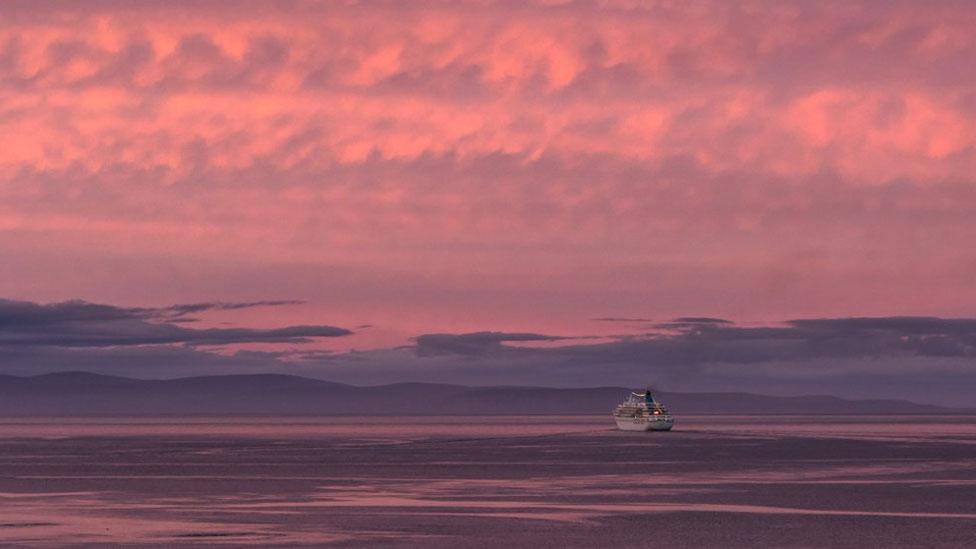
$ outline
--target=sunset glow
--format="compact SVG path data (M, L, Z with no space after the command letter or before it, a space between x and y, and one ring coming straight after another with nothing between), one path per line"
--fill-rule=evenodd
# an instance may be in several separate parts
M778 326L791 319L907 316L972 317L976 298L976 259L966 243L976 239L976 33L976 12L965 2L347 2L103 2L77 3L10 1L0 9L0 295L14 301L53 303L77 299L121 307L160 307L180 303L300 300L294 306L211 312L198 326L329 325L352 331L349 336L303 343L301 349L390 353L425 334L497 332L607 338L647 334L647 325L693 315L729 319L741 326ZM210 349L222 356L244 349L281 352L293 346L261 345ZM592 321L604 317L648 318L637 326ZM310 365L304 373L329 377L329 371Z

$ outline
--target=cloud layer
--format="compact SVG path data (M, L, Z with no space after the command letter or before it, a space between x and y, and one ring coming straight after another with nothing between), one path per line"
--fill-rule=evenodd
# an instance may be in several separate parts
M375 324L382 329L338 340L384 349L420 333L591 333L587 318L721 317L773 321L784 318L914 315L973 316L976 258L961 243L976 240L976 34L976 11L969 2L709 2L547 1L183 2L98 0L82 4L12 0L0 8L0 294L46 303L79 296L111 303L253 301L285 289L310 301L292 312L249 311L261 325L278 325L278 314L299 326L326 315L344 325ZM178 339L189 335L171 327L153 337ZM596 331L611 336L620 323L606 322ZM174 327L193 316L172 310ZM305 331L267 338L310 337Z
M20 301L0 300L0 347L20 347L97 348L171 344L181 344L189 346L258 343L307 343L315 338L347 336L353 333L349 330L331 326L293 326L270 329L222 328L188 328L175 324L173 320L184 321L188 313L219 309L240 309L261 306L276 306L296 303L287 301L273 301L242 303L205 303L176 305L160 308L124 308L81 301L72 301L45 305Z
M319 339L349 336L350 330L322 325L259 329L231 328L187 328L172 322L174 311L279 306L290 302L212 303L150 308L126 308L75 301L47 304L0 300L0 357L5 373L26 374L79 370L149 378L260 372L285 372L366 385L406 381L444 382L477 385L536 385L569 387L610 385L653 386L684 391L742 391L781 394L831 394L850 397L903 398L930 403L973 406L976 381L976 318L866 317L798 319L771 325L741 325L724 319L687 317L661 322L642 322L634 333L600 338L586 338L530 333L489 332L421 334L404 346L347 352L327 352L309 344ZM253 344L275 344L273 348L255 348Z

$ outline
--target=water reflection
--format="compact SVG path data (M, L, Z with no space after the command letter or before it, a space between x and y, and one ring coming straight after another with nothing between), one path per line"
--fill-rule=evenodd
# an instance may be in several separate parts
M658 540L682 544L694 533L701 544L716 543L730 534L720 516L737 517L735 524L756 524L755 531L736 529L738 539L776 545L809 545L829 527L856 538L869 534L889 544L933 541L960 542L976 528L976 503L970 495L976 480L976 420L973 416L888 417L870 416L740 418L685 417L673 433L626 433L609 429L607 417L412 418L397 424L383 418L193 418L184 423L173 418L4 420L0 431L0 544L34 545L155 543L169 545L365 544L484 545L503 539L515 544L570 544L634 540L653 522ZM775 532L794 532L797 537L763 538L771 525L791 525Z

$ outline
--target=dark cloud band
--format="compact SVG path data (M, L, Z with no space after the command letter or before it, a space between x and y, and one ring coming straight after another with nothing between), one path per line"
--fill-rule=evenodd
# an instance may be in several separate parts
M293 326L271 329L223 328L193 329L178 325L188 319L186 315L211 310L233 310L262 306L276 306L300 303L295 301L218 302L177 305L159 308L126 308L77 300L48 304L40 304L22 301L0 300L0 346L69 347L105 347L170 344L201 345L219 345L249 343L304 343L316 338L345 336L353 333L345 328L323 325Z

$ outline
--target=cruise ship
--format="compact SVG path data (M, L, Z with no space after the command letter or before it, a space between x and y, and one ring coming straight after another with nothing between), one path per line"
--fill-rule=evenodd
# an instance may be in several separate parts
M674 421L673 417L662 404L654 400L649 389L643 393L632 392L624 402L617 405L612 414L619 429L630 431L669 431L673 427Z

